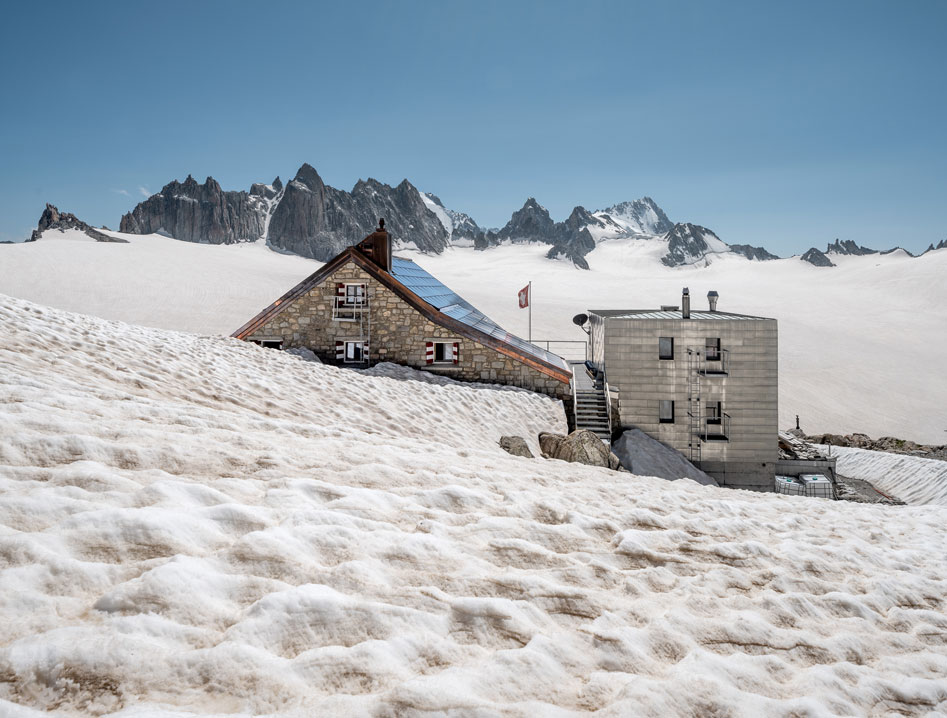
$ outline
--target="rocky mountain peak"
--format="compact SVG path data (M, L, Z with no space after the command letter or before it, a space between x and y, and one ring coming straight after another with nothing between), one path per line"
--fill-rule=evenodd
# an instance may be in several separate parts
M674 224L652 198L645 196L638 200L622 202L602 210L596 210L595 215L608 215L608 218L630 232L652 235L662 235L672 230Z
M831 253L841 255L850 255L859 256L879 253L875 250L857 245L853 240L849 240L841 241L837 238L834 243L827 244L826 254Z
M322 179L314 167L308 163L304 163L297 172L293 181L300 183L310 190L316 192L322 190L325 186Z
M70 229L79 230L99 242L108 242L127 243L127 240L117 239L103 233L77 218L75 214L64 212L60 212L56 206L47 202L37 225L37 229L33 230L29 241L36 241L41 238L44 232L50 230L57 230L64 231Z
M499 231L497 236L501 239L523 239L529 241L546 241L555 233L555 224L546 209L540 205L534 198L530 197L526 201L521 209L514 212L509 222Z
M271 184L277 192L283 189L283 184L278 174Z
M800 257L801 261L804 261L818 267L832 267L836 266L826 255L814 247L811 248Z
M714 251L719 251L727 247L714 232L702 226L690 223L677 223L663 236L668 242L668 252L662 259L662 263L670 267L694 263Z

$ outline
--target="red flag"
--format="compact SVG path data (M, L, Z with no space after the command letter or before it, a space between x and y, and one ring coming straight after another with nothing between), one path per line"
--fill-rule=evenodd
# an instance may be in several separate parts
M519 308L525 308L529 306L529 285L528 285L522 289L518 292Z

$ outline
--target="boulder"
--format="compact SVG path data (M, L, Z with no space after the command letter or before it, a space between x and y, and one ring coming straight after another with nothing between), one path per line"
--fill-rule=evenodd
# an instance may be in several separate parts
M624 468L638 475L645 476L653 476L673 481L684 478L688 478L705 485L718 486L713 478L696 467L679 452L646 434L639 429L635 428L624 432L614 444L614 449Z
M534 456L523 438L518 436L502 436L499 441L500 447L512 455L530 458L534 458Z
M617 470L621 469L621 463L617 456L610 451L602 440L592 431L579 429L566 436L544 432L539 435L540 447L545 457L594 466L599 466Z

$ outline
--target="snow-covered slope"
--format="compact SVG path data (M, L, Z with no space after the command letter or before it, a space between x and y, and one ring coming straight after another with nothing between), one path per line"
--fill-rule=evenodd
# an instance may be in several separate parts
M0 715L174 715L579 716L703 716L936 714L947 710L947 562L942 549L944 508L871 506L731 491L507 454L494 443L502 432L534 439L538 429L560 427L556 402L524 392L399 381L323 366L240 342L123 325L0 297Z
M533 280L533 336L542 339L585 340L585 335L570 322L573 315L591 308L640 308L679 303L682 286L689 286L694 308L703 307L707 290L721 292L719 309L778 318L780 337L780 424L791 427L797 414L808 433L860 431L875 436L891 435L935 445L945 442L947 390L940 358L947 355L947 316L947 249L914 258L901 254L838 257L831 275L795 258L756 263L732 254L715 255L710 266L667 268L661 262L667 243L621 238L601 243L587 257L592 270L579 273L570 263L545 260L546 245L506 245L482 251L455 247L440 255L404 252L511 332L526 336L526 311L518 309L517 291ZM259 243L210 247L153 236L111 234L129 241L128 245L67 240L58 232L46 232L40 241L22 245L0 245L0 292L52 306L150 326L227 335L321 265L314 261L275 253Z
M0 246L0 292L55 307L148 326L203 333L228 334L305 277L322 266L321 262L270 250L264 242L210 245L180 241L158 235L143 235L103 232L128 243L97 243L78 230L48 231L36 242ZM90 244L105 248L100 252L90 251Z
M837 470L840 474L869 481L878 489L910 504L938 504L947 507L947 462L919 457L847 447L821 446L823 451L837 457Z

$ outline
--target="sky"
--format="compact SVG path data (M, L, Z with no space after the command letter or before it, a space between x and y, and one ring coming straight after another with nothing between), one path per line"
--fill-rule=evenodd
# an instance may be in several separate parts
M248 189L252 182L291 178L304 161L313 165L329 185L349 190L360 177L396 184L404 178L487 227L502 226L532 196L561 221L579 204L591 210L650 195L672 219L708 226L727 242L760 245L784 257L841 238L879 249L899 245L916 252L947 237L947 2L592 2L223 2L8 3L0 36L0 240L25 240L48 201L92 224L117 228L121 215L172 179L215 177L225 189Z

